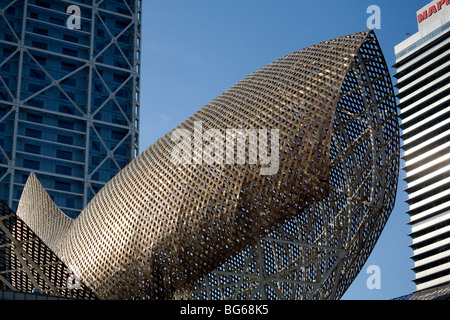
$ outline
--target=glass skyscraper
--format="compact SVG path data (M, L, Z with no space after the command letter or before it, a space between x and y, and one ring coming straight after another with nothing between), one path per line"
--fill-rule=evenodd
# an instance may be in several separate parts
M140 56L140 39L142 0L80 0L76 1L52 0L0 0L0 198L6 201L11 208L15 210L30 172L34 172L57 205L70 217L76 217L85 206L105 184L138 155Z
M397 83L403 141L403 158L405 165L407 187L411 232L415 278L414 279L417 290L427 289L450 282L450 117L450 1L438 1L434 0L416 12L419 31L395 47L398 85Z

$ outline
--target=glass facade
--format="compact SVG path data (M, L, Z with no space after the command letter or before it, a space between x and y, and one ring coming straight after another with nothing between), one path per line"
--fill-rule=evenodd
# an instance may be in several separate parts
M138 154L140 55L141 0L112 0L104 1L90 0L68 1L33 0L0 0L0 9L5 14L0 16L0 107L0 198L6 201L11 208L15 210L30 172L34 171L43 185L57 205L68 215L75 218L100 189ZM73 21L79 21L79 29L73 27Z

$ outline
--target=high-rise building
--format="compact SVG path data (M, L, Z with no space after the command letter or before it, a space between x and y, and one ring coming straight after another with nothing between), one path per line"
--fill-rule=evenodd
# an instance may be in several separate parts
M71 217L76 217L103 185L138 155L139 90L140 72L140 39L142 0L110 0L106 1L90 0L66 1L40 0L0 0L0 198L5 200L14 211L30 171L34 171L54 201Z
M450 282L450 0L434 0L417 11L418 32L410 36L395 47L397 73L395 77L399 80L397 84L402 132L404 169L406 173L405 179L407 187L411 232L415 278L416 290L422 290Z

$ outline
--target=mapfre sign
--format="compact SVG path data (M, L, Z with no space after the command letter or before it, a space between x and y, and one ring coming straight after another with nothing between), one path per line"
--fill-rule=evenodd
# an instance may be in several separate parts
M432 15L437 13L442 10L445 5L450 5L450 0L439 0L437 3L431 6L426 10L421 13L418 14L418 22L420 23L432 16Z

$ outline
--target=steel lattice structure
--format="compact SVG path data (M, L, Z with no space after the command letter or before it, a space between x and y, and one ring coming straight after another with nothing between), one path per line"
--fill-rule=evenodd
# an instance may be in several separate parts
M55 201L66 214L75 218L105 184L138 155L140 92L140 68L142 0L82 1L16 0L8 1L0 0L0 110L0 198L5 200L10 208L16 210L26 179L32 170ZM80 8L80 29L70 29L66 26L70 17L69 5Z
M293 53L266 66L240 81L147 149L106 185L75 220L66 217L52 201L34 175L30 176L19 204L18 215L66 265L80 271L78 276L100 299L130 299L135 297L150 299L206 298L217 299L335 299L341 297L362 267L374 246L394 206L398 175L399 155L399 134L396 105L389 72L375 34L367 31L323 42ZM176 129L194 133L194 138L184 141L189 150L200 148L206 151L212 140L196 140L196 123L202 123L204 130L259 129L277 130L280 136L272 135L271 145L279 144L279 168L273 175L263 175L261 164L208 162L194 157L195 162L175 165L172 152L178 144L172 139ZM248 150L252 150L257 141L249 139Z

